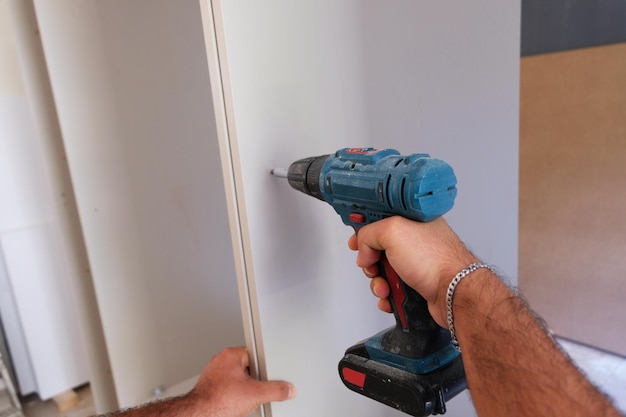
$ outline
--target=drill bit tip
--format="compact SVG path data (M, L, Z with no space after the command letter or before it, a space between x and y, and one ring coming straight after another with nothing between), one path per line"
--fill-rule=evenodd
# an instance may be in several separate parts
M269 172L273 175L280 178L287 178L288 176L288 170L283 168L274 168Z

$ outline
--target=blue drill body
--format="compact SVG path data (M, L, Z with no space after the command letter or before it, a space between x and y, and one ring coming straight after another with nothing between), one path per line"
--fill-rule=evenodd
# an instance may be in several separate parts
M383 254L379 266L382 276L388 280L391 289L390 300L396 321L395 325L348 349L339 364L339 373L344 384L352 390L415 416L445 413L445 402L467 387L460 354L450 343L449 333L435 323L429 313L426 301L416 292L405 284L389 264ZM343 222L358 231L361 227L384 218L396 215L423 222L431 221L451 210L457 193L455 173L450 165L427 154L415 154L404 156L394 149L346 148L332 154L298 160L289 167L287 178L292 187L330 204L341 217Z
M320 190L324 200L333 206L345 224L358 229L364 225L393 215L397 215L423 222L431 221L452 209L457 192L455 175L450 165L440 160L430 158L428 154L415 154L408 156L402 156L394 149L376 150L371 148L341 149L325 161L320 172ZM353 216L358 213L365 217Z

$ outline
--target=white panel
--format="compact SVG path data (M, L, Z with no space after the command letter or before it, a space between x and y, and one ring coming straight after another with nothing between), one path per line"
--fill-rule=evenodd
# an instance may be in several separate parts
M3 293L0 299L0 309L9 345L16 369L21 394L37 393L44 399L87 382L88 376L83 354L83 343L73 310L73 297L68 291L57 291L42 294L29 291L32 280L54 288L66 288L71 273L68 261L60 248L62 243L57 233L59 226L50 199L50 191L37 137L35 133L30 103L22 92L19 96L0 96L0 124L2 131L0 138L0 193L2 200L0 207L0 239L9 239L38 230L42 236L32 238L32 242L18 245L11 254L4 254L8 268L3 270ZM38 270L36 274L29 274L30 281L20 280L24 270L20 265L36 268L35 264L48 262L54 258L54 270ZM52 356L47 356L39 350L43 346L48 346ZM45 316L46 323L44 328L37 315ZM17 285L14 292L10 283L12 279ZM49 363L48 358L54 359L53 367Z
M177 2L145 0L130 2L98 3L98 9L104 41L104 52L111 66L111 82L114 89L121 148L125 153L128 175L138 216L138 230L147 273L145 290L152 298L152 320L157 326L157 343L164 373L162 385L169 386L198 373L212 354L224 346L243 343L242 328L230 242L215 123L212 117L211 97L198 3L194 1Z
M85 347L85 354L89 371L89 381L94 402L97 410L108 410L117 408L112 376L96 299L85 248L59 124L36 18L33 1L9 1L11 12L10 21L27 97L37 135L38 148L46 174L47 189L52 207L52 216L59 229L60 245L66 261L67 269L67 281L71 290L71 297L76 306L76 311Z
M55 2L36 1L36 8L94 280L120 407L126 407L144 401L156 385L170 386L197 374L213 354L225 346L244 343L221 173L199 11L197 1L173 2L163 1Z
M40 158L28 101L25 96L0 96L0 128L2 133L0 137L0 193L2 200L0 207L0 232L31 225L50 220L52 208L48 199L44 170Z
M515 283L517 279L518 144L519 86L519 35L520 25L519 2L497 2L482 0L469 5L458 0L433 4L423 1L403 1L392 6L369 0L363 8L363 34L362 43L366 96L363 102L369 143L379 146L394 147L406 153L427 152L450 163L457 174L459 192L455 208L446 216L455 229L472 249L487 261L495 264Z
M38 152L27 100L23 95L9 96L2 95L0 99L0 125L2 132L0 139L0 193L2 200L0 207L0 235L20 228L39 224L50 216L45 186L43 169L40 160L36 157ZM36 381L17 307L18 300L14 297L3 257L0 268L2 290L0 296L0 313L18 379L20 391L23 395L37 391Z
M17 303L20 321L27 344L28 353L33 366L37 387L37 391L42 399L46 399L84 383L88 380L83 348L73 303L67 302L69 291L66 279L67 270L59 246L60 240L55 228L51 225L42 225L38 227L3 234L0 238L0 243L13 293Z
M286 182L269 176L270 167L285 166L297 158L334 152L344 146L393 147L404 153L426 152L450 162L458 173L460 190L457 204L448 218L476 253L513 276L517 268L517 164L519 33L519 2L448 2L408 1L389 3L366 1L278 1L258 3L230 1L213 1L225 84L229 140L223 143L231 150L243 242L245 249L246 275L239 277L250 285L261 375L266 378L291 380L300 390L296 400L271 406L272 416L347 415L382 416L403 415L346 390L340 382L335 366L347 347L390 324L391 318L377 311L365 278L354 265L355 255L347 249L346 242L351 232L328 205L290 189ZM449 416L472 414L466 393L450 403Z
M0 253L0 316L2 319L2 329L4 333L8 348L11 353L11 361L17 378L18 390L20 394L25 395L35 392L37 388L35 376L28 352L26 339L20 322L18 309L9 278L4 259L4 255Z

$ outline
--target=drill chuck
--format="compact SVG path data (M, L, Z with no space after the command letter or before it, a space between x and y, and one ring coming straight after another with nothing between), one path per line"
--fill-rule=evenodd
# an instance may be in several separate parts
M288 170L288 174L287 179L292 188L317 198L323 201L325 200L320 190L320 177L324 164L331 155L322 155L324 156L310 157L298 160L291 164Z

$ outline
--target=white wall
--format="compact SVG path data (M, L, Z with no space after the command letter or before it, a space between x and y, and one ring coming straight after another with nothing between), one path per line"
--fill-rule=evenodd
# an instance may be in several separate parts
M51 3L44 1L35 2L48 67L73 182L120 407L127 407L150 398L152 388L172 385L198 374L208 359L224 346L244 343L221 172L198 4L192 1L174 3L149 1L75 2L69 1Z
M459 179L459 198L448 219L475 252L513 278L517 269L517 191L519 35L519 2L447 2L407 1L390 4L370 1L278 1L258 3L213 0L226 112L217 116L228 126L221 139L226 162L235 170L230 197L237 205L239 221L232 234L242 241L244 268L238 277L250 287L253 329L261 374L264 378L291 380L299 389L298 399L266 409L274 416L343 415L400 415L348 390L340 383L335 366L347 347L390 324L391 319L377 311L366 281L354 264L355 255L345 247L351 232L328 205L291 190L285 181L270 177L269 170L305 156L327 154L345 146L393 147L404 153L427 152L452 164ZM449 416L468 415L472 410L466 393L450 403Z
M18 379L20 392L24 395L36 392L43 400L89 381L83 342L70 285L77 275L72 254L68 252L67 242L64 236L64 222L58 202L62 197L57 195L52 173L49 169L46 139L39 128L38 107L33 98L29 75L23 64L22 40L15 28L15 4L4 0L0 5L0 193L2 200L0 208L0 314Z

